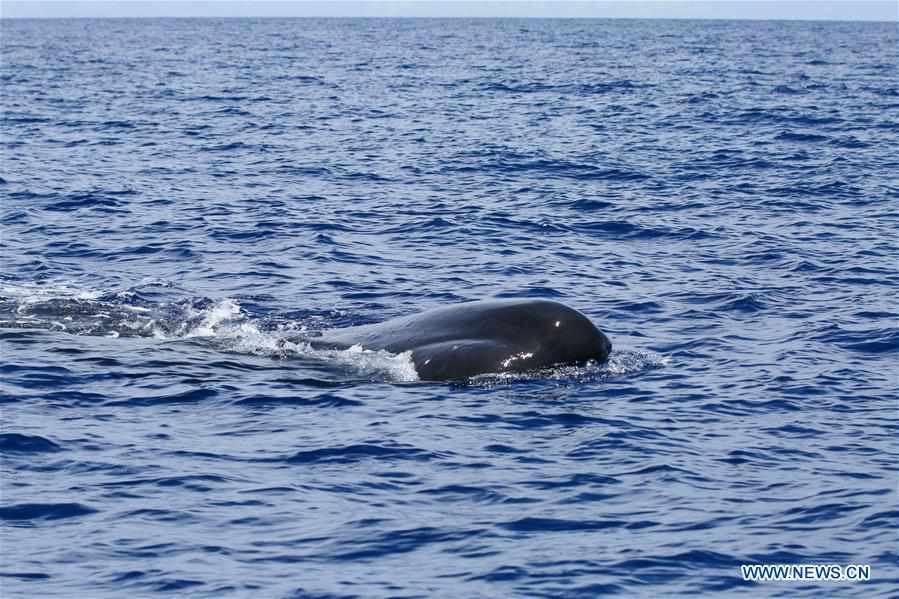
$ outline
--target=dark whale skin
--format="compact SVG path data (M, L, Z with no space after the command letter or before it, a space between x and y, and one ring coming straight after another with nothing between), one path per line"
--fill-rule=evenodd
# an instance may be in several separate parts
M370 350L384 350L394 353L412 352L412 358L420 380L457 380L488 373L519 372L563 364L581 364L588 361L605 362L611 351L611 342L586 316L574 309L555 301L538 299L510 299L477 301L443 307L375 324L327 331L320 337L309 341L320 347L347 347L358 345Z

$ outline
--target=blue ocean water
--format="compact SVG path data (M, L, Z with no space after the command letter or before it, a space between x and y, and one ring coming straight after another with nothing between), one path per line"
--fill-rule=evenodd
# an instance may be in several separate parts
M0 307L2 430L0 434L0 594L5 597L573 597L622 596L889 597L899 585L897 231L899 107L896 23L541 20L254 20L0 20L2 257ZM312 351L296 335L377 321L447 304L491 297L540 297L561 300L590 316L615 343L610 363L448 384L420 382L407 357L367 351ZM869 582L744 583L740 564L871 564Z

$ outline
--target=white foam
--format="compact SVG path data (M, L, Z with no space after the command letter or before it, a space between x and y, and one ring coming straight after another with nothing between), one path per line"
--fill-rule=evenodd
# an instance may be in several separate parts
M600 367L609 375L623 375L668 366L671 362L671 358L654 352L637 350L625 350L621 351L614 351L610 356L607 362Z
M607 361L601 364L591 362L583 365L564 365L529 371L484 374L470 379L474 385L487 387L512 383L539 380L550 380L563 382L582 383L600 381L613 377L622 376L663 367L670 364L670 358L653 352L634 350L617 350L612 353Z
M20 285L0 284L0 296L17 300L20 306L58 299L92 300L98 298L103 292L92 290L80 289L64 283L51 283L47 284L25 283Z
M242 313L239 305L236 301L229 299L224 299L214 304L210 307L188 315L189 319L192 316L198 316L202 317L202 321L197 325L189 329L186 333L180 336L187 338L194 337L207 337L216 336L219 328L224 324L236 319L245 317Z
M360 376L379 378L397 382L413 382L419 380L410 352L395 355L389 352L367 350L357 345L344 350L324 350L314 349L299 336L306 332L306 327L298 323L287 323L272 331L262 331L257 321L247 316L241 309L237 300L225 299L189 315L188 322L201 317L199 324L179 331L176 335L159 335L165 338L211 338L224 349L241 353L280 358L299 357L321 361L349 369Z
M413 363L411 351L395 354L382 350L378 351L364 349L359 345L355 345L345 350L329 350L317 352L326 355L342 365L349 367L361 375L366 375L370 373L375 373L397 382L414 382L420 379Z

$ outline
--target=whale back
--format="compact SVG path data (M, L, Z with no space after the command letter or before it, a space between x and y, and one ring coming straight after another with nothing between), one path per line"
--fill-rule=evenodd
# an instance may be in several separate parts
M319 339L320 343L349 346L358 344L367 349L399 353L410 351L420 378L428 380L444 380L464 378L483 373L528 370L558 364L582 363L590 360L605 361L612 349L609 340L588 318L576 310L554 300L490 300L454 305L374 324L329 331Z

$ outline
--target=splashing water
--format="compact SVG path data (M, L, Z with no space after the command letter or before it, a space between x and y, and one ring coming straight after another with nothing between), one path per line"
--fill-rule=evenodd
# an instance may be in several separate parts
M155 303L145 298L137 288L111 292L80 289L67 284L44 286L33 285L0 287L0 327L39 329L91 336L138 337L168 341L187 340L204 341L221 351L262 356L278 359L303 359L326 363L357 376L395 382L414 382L419 380L410 351L399 354L368 350L356 345L346 349L314 349L306 338L310 330L309 323L302 321L271 322L248 314L236 299L228 298L217 300L193 297L171 302ZM650 352L618 350L603 364L590 363L578 366L559 366L531 371L481 375L470 380L472 385L491 386L540 379L574 383L585 383L665 366L669 363L664 357ZM317 328L328 322L317 315L313 319Z
M492 387L515 383L542 380L549 380L563 383L580 384L602 381L611 377L628 375L640 372L664 367L670 364L670 359L654 352L633 350L619 350L615 349L606 362L598 363L592 361L582 365L560 365L522 372L492 373L476 376L470 381L473 386Z
M67 285L44 286L26 285L0 287L0 328L41 329L88 336L125 337L139 337L168 341L187 340L204 341L221 351L263 356L279 359L305 359L328 364L361 377L396 382L413 382L419 380L409 352L394 354L384 351L373 351L357 346L342 350L314 349L304 338L310 328L303 322L289 321L270 324L245 312L236 299L191 298L175 302L155 304L144 299L138 291L130 290L107 293L80 289ZM318 327L323 323L320 317L315 319Z

